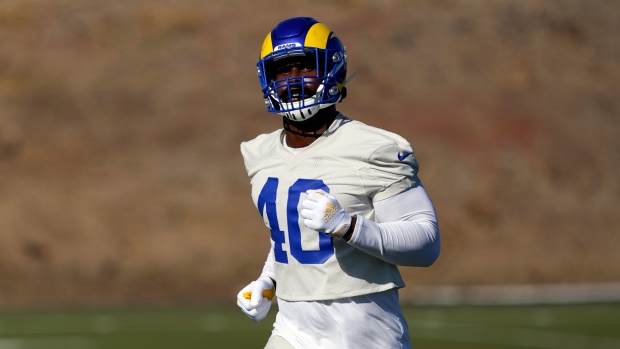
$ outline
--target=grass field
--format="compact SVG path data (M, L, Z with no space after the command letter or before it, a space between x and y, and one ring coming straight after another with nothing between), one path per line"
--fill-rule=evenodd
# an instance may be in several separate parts
M235 308L213 307L161 309L87 310L28 312L18 311L0 313L0 349L157 349L232 348L237 349L262 348L269 335L274 317L274 310L262 323L253 323ZM431 348L453 349L530 348L571 349L620 348L620 304L605 305L553 306L527 307L413 307L404 309L416 349Z

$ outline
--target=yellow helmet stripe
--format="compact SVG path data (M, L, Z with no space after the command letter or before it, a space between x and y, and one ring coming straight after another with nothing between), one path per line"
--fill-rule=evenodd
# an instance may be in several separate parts
M325 49L329 38L331 33L331 31L328 27L321 23L315 23L309 30L306 36L306 39L303 45L307 47L312 47L321 49Z
M271 36L271 32L270 32L265 39L262 46L260 57L262 59L269 54L273 52L273 46Z
M325 49L327 44L328 39L331 37L332 33L328 27L321 23L315 23L308 31L304 44L304 46L322 49ZM265 58L269 54L273 53L273 44L270 32L265 39L262 46L260 56L261 59Z

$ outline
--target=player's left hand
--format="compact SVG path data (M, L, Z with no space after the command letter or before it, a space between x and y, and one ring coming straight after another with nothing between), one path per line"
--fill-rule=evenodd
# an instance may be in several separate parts
M300 216L304 219L304 224L309 228L340 239L347 231L351 224L351 216L345 212L336 198L323 190L306 190L307 197L301 204Z

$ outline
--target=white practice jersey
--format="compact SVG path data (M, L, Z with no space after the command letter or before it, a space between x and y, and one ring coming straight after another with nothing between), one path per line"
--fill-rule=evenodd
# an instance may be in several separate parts
M289 301L309 301L332 300L369 294L405 286L396 266L368 254L340 239L335 239L306 227L299 215L299 207L309 189L322 189L334 195L347 213L351 215L357 214L377 222L373 203L407 190L416 184L418 167L411 145L400 136L347 118L339 114L328 130L314 142L298 154L292 154L283 145L283 129L259 136L253 140L240 144L246 168L251 181L253 200L271 233L277 297Z

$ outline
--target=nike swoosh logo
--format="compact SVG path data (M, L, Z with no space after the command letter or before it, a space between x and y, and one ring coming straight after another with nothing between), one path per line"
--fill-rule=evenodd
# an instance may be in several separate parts
M410 155L413 153L409 152L406 152L401 154L399 151L398 156L398 160L401 161L402 161Z

